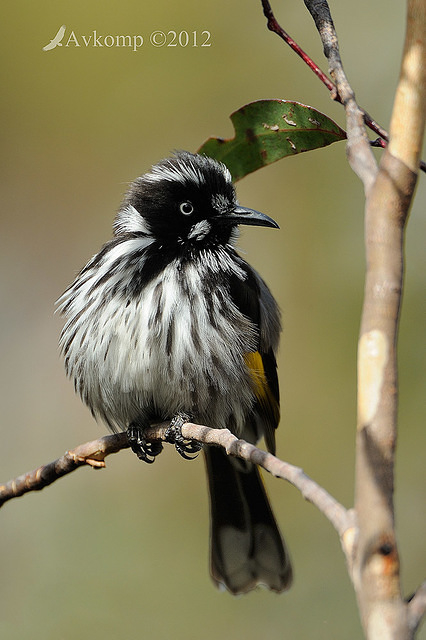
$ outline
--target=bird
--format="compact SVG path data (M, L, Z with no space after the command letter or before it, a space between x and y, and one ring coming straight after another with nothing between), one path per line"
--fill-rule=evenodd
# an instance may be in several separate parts
M66 27L65 25L62 25L52 40L46 45L41 49L44 51L48 51L53 49L57 46L62 46L61 42L63 38L65 33Z
M131 447L141 460L152 464L163 448L159 441L148 442L144 432L154 422L169 421L167 435L183 458L193 458L202 445L182 439L181 426L188 421L228 430L254 444L263 437L268 450L275 454L275 432L280 416L276 355L281 331L280 310L263 277L238 254L236 244L240 224L278 228L278 224L268 215L239 205L232 177L226 165L208 156L181 150L153 165L149 171L131 183L113 222L113 235L83 268L56 303L64 321L59 343L67 374L74 382L75 389L96 419L102 420L113 433L125 430ZM292 567L289 552L274 515L257 465L227 455L220 447L203 446L208 479L210 508L210 574L216 586L238 596L260 586L279 593L291 587Z

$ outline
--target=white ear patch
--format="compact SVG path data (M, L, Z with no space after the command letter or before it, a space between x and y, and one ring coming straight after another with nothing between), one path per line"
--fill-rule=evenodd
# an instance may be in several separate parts
M132 205L128 205L117 213L116 217L113 224L114 234L119 235L129 233L142 233L150 236L150 231L142 215Z

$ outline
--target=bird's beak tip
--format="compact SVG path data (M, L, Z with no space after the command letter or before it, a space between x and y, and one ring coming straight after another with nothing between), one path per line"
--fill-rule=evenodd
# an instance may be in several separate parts
M279 229L277 222L267 215L256 210L251 209L244 207L238 206L237 205L229 216L230 221L234 220L236 224L242 224L258 226L265 226Z

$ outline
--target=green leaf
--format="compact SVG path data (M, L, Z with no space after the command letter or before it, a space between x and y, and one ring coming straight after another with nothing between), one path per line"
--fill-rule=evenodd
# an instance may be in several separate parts
M346 133L334 121L315 109L297 102L277 99L278 100L259 100L248 104L233 113L230 117L235 130L235 137L231 139L209 138L201 147L198 152L222 161L229 169L235 181L258 169L282 158L328 145L346 138Z

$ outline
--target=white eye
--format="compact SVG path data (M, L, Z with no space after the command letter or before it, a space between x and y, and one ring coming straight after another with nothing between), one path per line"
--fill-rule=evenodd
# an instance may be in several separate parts
M190 201L185 201L180 204L179 208L182 214L185 215L191 215L195 209Z

